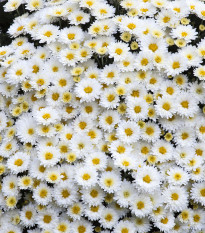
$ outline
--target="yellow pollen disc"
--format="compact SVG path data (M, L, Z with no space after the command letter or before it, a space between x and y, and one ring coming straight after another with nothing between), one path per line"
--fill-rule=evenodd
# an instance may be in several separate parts
M108 118L107 116L105 120L107 124L111 125L113 123L113 119L112 116L108 116Z
M105 178L104 184L109 187L113 185L114 183L114 182L111 178L109 179L108 177L106 180Z
M98 158L94 158L92 161L92 162L94 165L98 165L100 163L100 159Z
M83 18L83 16L80 16L80 15L76 17L76 19L79 23Z
M45 84L45 83L44 79L39 79L35 82L39 85L37 86L41 86Z
M90 193L90 197L91 195L94 199L95 198L98 196L98 191L93 189Z
M194 223L195 222L199 222L200 220L200 216L196 214L196 215L193 216Z
M80 210L81 210L79 206L76 205L72 207L72 212L75 214L79 214Z
M149 48L152 52L155 52L158 48L159 47L155 44L151 44L150 43Z
M34 129L30 128L29 130L28 128L28 133L29 135L33 135L34 133Z
M21 76L23 74L22 70L17 70L16 73L17 76Z
M84 88L85 93L89 94L92 93L93 89L93 88L89 86Z
M144 206L144 202L140 201L137 203L137 208L141 210L142 209L143 209L145 205Z
M133 130L129 128L127 128L124 130L126 135L129 136L131 136L133 134Z
M168 218L163 218L162 220L161 218L161 223L166 224L168 223Z
M44 36L48 37L52 36L52 32L50 31L48 31L44 33Z
M173 193L171 196L172 200L178 200L179 196L177 193Z
M66 190L62 190L61 194L63 198L66 198L70 196L70 195L69 191L65 189Z
M109 102L113 102L111 101L115 100L115 95L111 94L107 96L108 103Z
M189 136L189 134L185 132L181 134L181 138L184 140L186 140Z
M14 165L19 166L21 166L23 164L23 160L21 159L17 159L16 161L15 159Z
M116 54L121 55L123 51L121 48L117 48L115 51Z
M183 32L181 33L182 37L185 37L189 34L187 32Z
M203 189L201 189L200 192L201 196L205 197L205 188Z
M92 212L98 212L99 208L99 206L91 206L91 208L90 208Z
M147 175L143 177L143 181L146 183L150 183L152 181L149 175Z
M125 147L121 146L119 146L117 147L117 151L119 154L123 154L125 151L126 150Z
M69 52L66 56L67 59L70 60L74 59L74 54L70 53Z
M126 167L130 165L130 162L125 160L122 162L122 165Z
M67 230L67 226L64 224L59 224L58 227L58 231L61 232L66 232Z
M54 93L52 94L52 98L55 102L56 101L58 100L60 95L58 94L60 93Z
M181 180L182 177L180 173L175 173L174 175L174 179L177 180Z
M127 26L130 30L134 30L136 27L137 26L133 23L129 23Z
M129 191L124 191L123 194L124 197L127 198L131 195L130 194Z
M83 174L82 179L84 180L88 180L92 177L87 173L84 173L86 174Z
M50 178L52 181L56 181L58 177L56 174L52 174L51 173Z
M114 76L114 72L110 72L107 74L107 78L113 78Z
M201 126L199 129L200 133L203 134L205 133L205 126Z
M134 109L135 113L137 114L141 112L141 106L135 106Z
M172 67L173 69L177 69L180 68L180 63L178 62L173 62Z
M141 61L141 65L144 66L148 65L148 59L147 58L143 58Z
M48 224L50 223L52 219L50 215L44 215L43 221Z
M166 16L163 18L163 22L166 23L168 23L170 21L170 17Z
M53 154L49 152L48 151L45 155L45 159L47 160L51 160L53 158Z
M33 214L32 213L31 211L26 211L25 215L27 219L31 220L29 219L31 219Z
M80 122L79 125L80 129L82 130L86 128L87 124L86 122Z
M86 232L86 228L82 225L78 227L78 233L85 233Z
M111 214L107 214L105 217L105 220L109 222L112 221L113 217Z
M33 72L34 73L38 73L39 71L39 66L35 65L32 67L33 69L32 73Z
M189 215L187 211L183 211L181 214L182 219L184 220L188 219Z
M164 154L166 154L167 151L165 147L164 148L163 146L159 148L159 153Z
M188 108L189 106L189 102L187 101L183 101L182 100L181 105L183 108Z
M171 107L169 103L167 102L163 104L162 107L164 110L169 111Z
M43 190L40 190L39 195L41 198L46 198L48 193L49 192L45 189L41 189Z
M145 133L146 131L147 136L148 134L149 136L154 134L154 129L151 127L147 127Z
M52 117L51 116L49 113L45 113L42 117L46 120L47 120Z
M69 33L67 36L69 40L74 40L75 38L75 34L73 33Z

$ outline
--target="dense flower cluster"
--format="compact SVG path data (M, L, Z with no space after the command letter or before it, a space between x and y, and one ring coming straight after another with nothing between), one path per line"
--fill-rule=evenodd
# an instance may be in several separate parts
M0 214L0 233L90 233L95 232L110 233L141 233L158 231L171 233L190 232L194 233L205 232L205 140L205 62L205 41L203 37L205 14L205 2L197 0L120 0L107 1L103 0L8 0L3 7L6 12L17 11L22 8L26 12L15 18L7 32L13 40L10 45L0 47L0 130L1 134L0 153L0 206L2 210ZM194 17L202 23L198 26L190 19Z

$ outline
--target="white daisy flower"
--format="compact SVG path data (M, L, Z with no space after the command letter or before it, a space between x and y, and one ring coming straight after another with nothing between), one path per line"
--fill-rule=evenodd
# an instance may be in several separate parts
M42 165L48 167L54 166L60 159L61 155L59 149L57 149L57 148L53 146L48 146L50 147L44 147L40 148L38 152L37 153L38 159L40 160L41 164Z
M136 194L133 198L133 200L131 202L130 208L133 214L137 217L144 217L150 213L152 209L152 204L150 199L151 198L145 195Z
M82 99L79 100L88 102L93 101L97 98L99 97L101 90L101 86L98 81L97 81L93 79L84 79L81 81L76 85L75 92L78 97Z
M163 191L163 196L166 204L166 208L170 209L170 211L177 211L177 212L181 211L186 208L187 208L188 202L188 195L185 189L185 188L178 186L171 186L167 188Z
M10 169L13 174L18 174L18 173L26 171L28 169L30 161L30 156L27 154L23 152L17 152L16 154L11 157L7 160L7 165L9 169Z
M136 186L138 190L146 192L151 193L156 190L160 187L160 184L162 179L161 175L157 170L156 168L149 166L145 166L145 165L136 170L138 171L137 172L133 174L133 176L135 180L135 186Z
M34 118L36 119L37 123L45 125L48 125L52 123L56 123L60 118L60 116L56 109L52 109L51 107L46 107L41 109L37 112L34 112Z
M113 43L115 42L111 43L108 47L109 55L114 58L115 61L121 61L126 58L127 55L129 50L128 46L124 43L122 42Z
M121 121L119 127L117 129L117 136L120 140L125 142L129 144L132 143L137 142L139 140L140 136L140 127L133 121Z
M99 179L99 184L101 188L105 191L109 193L113 193L119 190L121 185L121 181L120 174L114 171L107 171L102 173Z
M98 178L96 177L98 177L98 173L95 169L95 168L92 169L84 167L77 167L76 170L75 175L75 179L78 184L83 186L85 188L89 187L96 184Z

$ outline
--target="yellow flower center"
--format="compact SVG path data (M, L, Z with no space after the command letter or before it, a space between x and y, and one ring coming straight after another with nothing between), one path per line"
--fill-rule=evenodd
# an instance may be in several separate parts
M25 215L27 219L31 220L29 219L31 219L33 214L32 213L31 211L26 211Z
M171 107L169 103L167 102L165 102L162 106L163 109L167 111L169 111Z
M94 165L98 165L100 163L100 159L98 158L94 158L93 160L92 158L92 162Z
M147 58L143 58L141 61L141 65L144 66L146 66L148 63L148 59Z
M172 67L173 69L177 69L180 68L180 64L177 60L176 62L173 62Z
M124 130L126 135L129 136L131 136L133 134L133 130L129 128L127 128Z
M189 102L187 101L183 101L182 100L181 105L183 108L188 108L189 106Z
M16 161L15 159L14 165L19 166L21 166L23 164L23 160L21 159L17 159Z
M201 189L200 192L201 196L205 197L205 188L203 189Z
M48 31L44 33L44 36L49 37L53 35L51 31Z
M113 179L109 178L107 178L106 180L105 178L104 184L109 187L113 185L114 183Z
M83 173L82 179L87 181L88 180L92 177L87 173L85 173L84 175Z
M67 189L63 189L65 190L62 190L61 194L63 198L66 198L70 196L70 194L68 190Z
M23 74L22 70L17 70L16 73L17 76L21 76Z
M178 200L179 196L177 193L173 193L171 196L172 200Z
M137 203L137 208L140 210L144 208L145 207L144 202L140 201L138 202Z
M134 109L135 113L137 114L141 112L141 106L135 106Z
M96 198L98 195L98 191L93 189L90 193L90 195L94 198Z
M45 155L45 159L47 160L51 160L53 158L53 154L49 152L48 151Z
M48 194L48 191L46 189L42 189L41 191L40 189L39 196L42 198L46 198Z
M150 183L152 181L149 175L147 175L143 177L143 181L146 183Z
M125 151L126 150L124 146L119 146L117 147L117 151L119 154L123 154Z
M159 47L155 44L151 44L150 43L149 48L152 52L155 52L158 48Z
M168 153L167 152L166 148L162 146L162 147L159 148L159 153L164 154Z
M84 88L85 93L89 94L92 93L93 89L93 88L89 86Z
M130 30L134 30L136 27L137 26L133 23L129 23L127 26Z
M112 116L108 116L108 118L107 116L105 120L107 124L111 125L113 123L113 119Z
M152 135L154 134L154 129L151 127L146 127L146 131L145 131L147 135L151 136Z
M42 117L46 120L47 120L52 117L51 116L49 113L45 113Z
M111 214L107 214L105 217L105 220L109 222L112 221L113 217Z
M50 215L44 215L43 221L47 224L49 224L50 223L52 219Z

